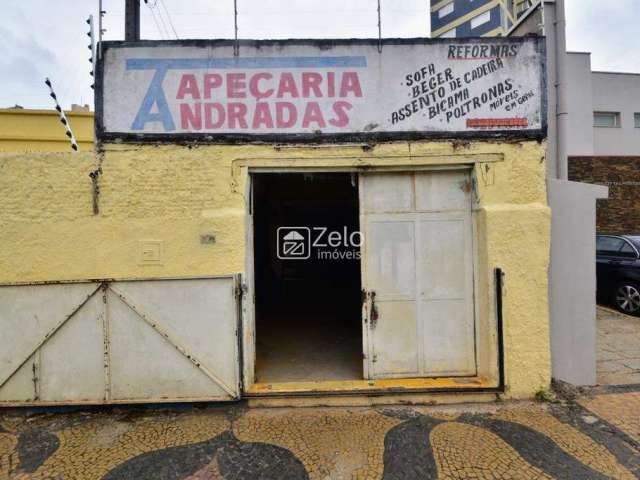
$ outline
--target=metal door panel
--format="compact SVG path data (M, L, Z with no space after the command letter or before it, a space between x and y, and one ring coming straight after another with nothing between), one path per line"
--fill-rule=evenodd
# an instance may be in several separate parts
M419 218L419 237L421 247L418 252L419 272L421 290L420 295L424 300L463 299L466 294L467 259L465 245L467 234L466 230L467 226L464 218L454 218L429 214L421 214Z
M105 382L103 346L103 315L105 307L102 290L96 294L45 343L40 350L38 376L39 400L53 402L76 401L102 399L104 395L104 386Z
M363 287L366 293L363 309L363 335L366 345L365 375L369 378L420 376L472 375L476 374L475 343L475 319L473 303L473 275L470 179L466 171L438 171L395 174L364 174L360 176L361 200L361 224L364 234Z
M195 279L87 282L79 283L0 286L0 372L0 402L5 404L104 403L127 401L136 402L154 402L172 400L228 400L239 398L238 307L236 300L236 277Z
M205 398L228 399L238 397L237 308L233 293L234 283L228 279L218 280L201 280L141 282L119 282L109 292L111 347L111 362L112 396L114 400L142 398Z
M469 200L470 184L467 171L447 170L425 173L415 174L416 211L438 211L465 210L469 210Z
M469 321L468 311L465 302L462 298L461 300L448 300L426 301L421 302L420 309L421 319L424 331L423 336L424 348L422 371L428 376L442 375L457 376L476 374L475 357L474 332L473 323Z
M418 238L422 248L418 250L420 302L418 310L422 329L423 348L422 371L428 375L472 375L476 374L475 365L474 319L472 289L471 236L471 226L465 214L434 214L420 214Z
M113 288L124 295L133 305L139 305L149 317L168 333L178 346L183 346L189 356L197 359L201 366L215 372L215 376L232 390L236 391L238 383L238 305L234 290L235 283L233 278L214 279L171 280L136 282L118 282Z
M0 348L0 387L19 369L23 362L27 361L50 335L54 334L56 328L63 324L68 317L98 288L96 284L52 284L43 285L7 286L0 288L0 327L2 332Z
M420 370L419 349L420 345L416 340L419 336L415 301L387 301L383 302L376 302L375 306L378 319L371 319L370 336L372 342L371 361L371 368L374 378L405 377L412 377L418 375Z
M415 299L415 236L413 219L409 217L403 218L397 215L380 214L369 216L366 230L367 240L367 263L366 267L367 275L367 282L370 288L376 292L376 302L394 299L402 299L411 300Z
M413 204L413 183L412 176L404 173L390 173L374 174L366 174L366 187L362 192L362 197L361 211L369 213L396 211L411 211Z
M38 395L36 390L37 384L33 382L34 374L34 367L38 368L33 355L16 371L11 376L0 389L0 402L32 402L36 400Z
M207 396L222 397L221 389L217 387L180 352L165 338L144 321L112 292L109 292L110 311L111 357L111 398L117 401L146 398L203 398Z
M367 320L369 346L365 361L367 365L366 371L375 378L413 376L418 372L419 366L418 344L415 340L418 334L416 308L415 255L415 231L413 219L409 216L386 214L372 214L367 216L366 237L366 253L367 288L376 293L370 300L369 308L373 310Z

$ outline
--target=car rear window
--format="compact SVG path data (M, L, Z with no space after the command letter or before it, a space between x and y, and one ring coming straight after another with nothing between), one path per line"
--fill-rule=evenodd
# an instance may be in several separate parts
M640 235L631 235L627 237L635 246L636 248L640 249Z
M624 253L635 254L635 251L631 244L627 242L626 241L620 250L621 253Z
M597 237L597 244L596 248L598 253L614 253L619 251L623 246L625 242L619 238L602 236L604 237Z

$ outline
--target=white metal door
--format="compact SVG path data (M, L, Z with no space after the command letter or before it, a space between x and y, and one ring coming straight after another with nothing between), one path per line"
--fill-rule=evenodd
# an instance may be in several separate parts
M0 404L108 403L213 400L231 400L239 397L239 368L237 284L235 277L213 278L98 282L13 286L0 286Z
M365 340L365 374L368 378L476 375L475 342L475 321L473 301L473 257L470 184L468 172L460 170L426 172L361 174L360 179L361 205L361 227L364 232L363 284L366 294L363 310L363 336Z

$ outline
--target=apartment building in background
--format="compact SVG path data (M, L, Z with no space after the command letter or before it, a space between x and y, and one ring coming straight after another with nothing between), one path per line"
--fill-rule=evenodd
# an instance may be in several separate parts
M431 0L431 26L432 38L490 37L503 36L535 2L531 0Z

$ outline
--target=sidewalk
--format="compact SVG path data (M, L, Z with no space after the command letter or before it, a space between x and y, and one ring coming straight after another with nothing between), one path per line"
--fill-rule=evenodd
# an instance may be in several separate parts
M597 382L601 385L636 384L640 384L640 318L622 314L606 307L597 306L598 335L597 366Z
M629 479L640 478L640 386L599 388L576 400L557 403L505 403L443 407L249 409L238 406L196 408L189 406L171 410L142 408L31 415L13 412L0 413L0 478L31 479L189 479L404 479Z

